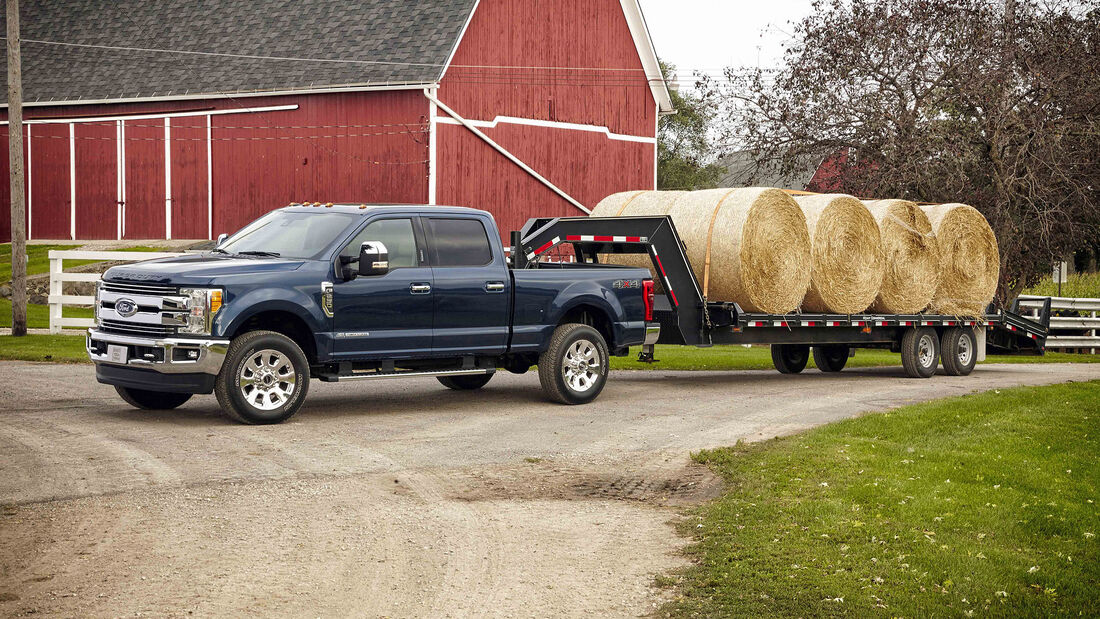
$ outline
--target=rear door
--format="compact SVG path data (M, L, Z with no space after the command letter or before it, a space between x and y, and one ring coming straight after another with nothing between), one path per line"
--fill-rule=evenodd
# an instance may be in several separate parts
M489 231L480 217L455 214L423 217L434 281L433 296L435 305L433 347L433 354L438 357L473 354L493 355L505 353L509 331L511 283L500 244L490 242Z
M341 252L341 256L357 257L362 242L381 241L388 249L390 270L384 275L360 276L353 280L334 284L334 356L338 359L385 358L402 358L431 355L432 323L435 309L432 270L427 264L418 219L414 217L384 216L367 224Z

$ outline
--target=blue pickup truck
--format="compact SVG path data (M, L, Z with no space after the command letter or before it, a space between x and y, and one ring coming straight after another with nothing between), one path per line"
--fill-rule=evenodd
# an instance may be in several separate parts
M170 409L185 403L193 394L214 393L227 416L244 423L278 423L290 417L303 405L311 380L336 381L434 375L448 389L467 390L483 387L499 369L522 374L537 365L542 388L551 400L579 405L594 400L607 382L609 355L626 355L630 346L653 345L661 329L653 319L654 288L649 270L611 265L540 262L537 268L513 269L492 216L488 212L458 207L293 204L266 214L205 253L118 266L106 272L96 291L96 326L87 334L87 348L100 382L113 385L125 401L139 408Z

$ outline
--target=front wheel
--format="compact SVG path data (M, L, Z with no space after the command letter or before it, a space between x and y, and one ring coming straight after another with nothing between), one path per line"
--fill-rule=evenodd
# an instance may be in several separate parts
M116 391L121 398L135 408L147 410L168 410L177 408L189 400L193 394L185 393L174 393L153 391L119 386L115 386Z
M558 325L552 335L548 349L539 356L538 369L541 384L545 394L551 399L563 404L585 404L595 399L605 386L609 369L609 356L606 343L600 332L590 326L577 323Z
M282 422L296 413L304 402L308 389L310 375L308 361L300 347L291 339L280 333L269 331L252 331L237 337L230 345L220 372L215 381L215 394L224 412L234 420L249 424L269 424Z
M488 373L472 375L442 376L436 378L444 386L453 390L475 390L480 388L487 384L493 376L492 372Z

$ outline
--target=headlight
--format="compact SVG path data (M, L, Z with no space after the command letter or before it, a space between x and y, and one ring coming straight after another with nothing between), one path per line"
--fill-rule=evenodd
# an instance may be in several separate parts
M178 328L180 333L210 335L213 321L216 314L222 306L222 290L216 289L185 288L180 290L180 294L185 297L186 323Z

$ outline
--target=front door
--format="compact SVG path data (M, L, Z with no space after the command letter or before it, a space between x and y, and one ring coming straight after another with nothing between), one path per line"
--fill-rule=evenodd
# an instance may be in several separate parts
M334 358L342 360L380 358L402 358L431 355L435 290L432 271L425 263L417 220L405 216L371 220L342 252L342 256L357 257L363 241L381 241L388 249L390 270L385 275L357 277L353 280L336 283L334 287Z
M494 251L480 217L449 215L422 218L428 242L434 278L435 315L433 345L434 355L438 357L470 355L497 355L506 352L509 331L511 290L510 276L502 254Z

